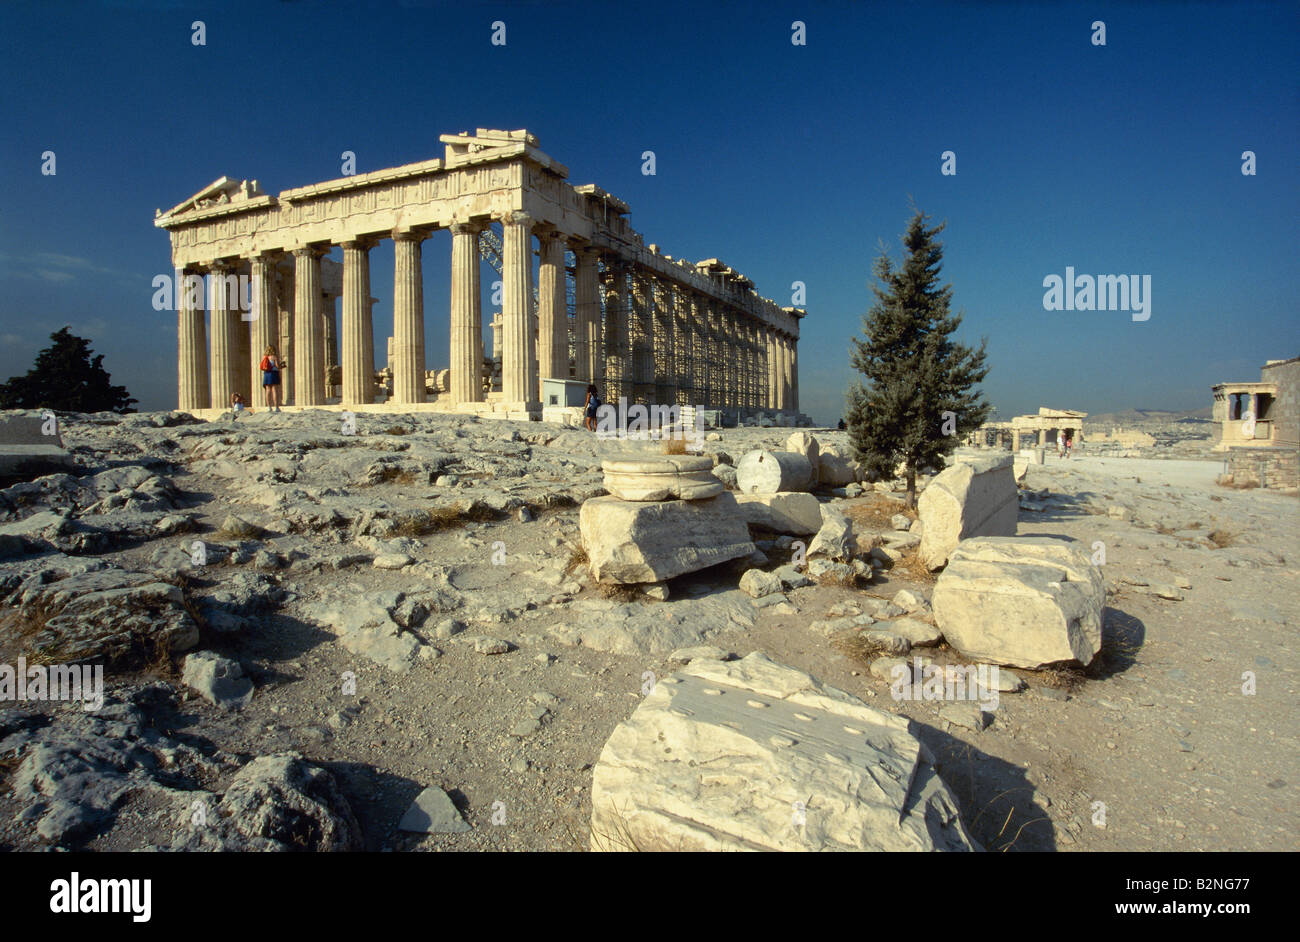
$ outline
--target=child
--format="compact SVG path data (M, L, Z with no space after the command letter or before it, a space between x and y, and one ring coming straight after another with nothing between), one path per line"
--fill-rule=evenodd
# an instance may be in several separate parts
M237 420L238 416L247 407L243 395L238 392L234 392L231 399L232 421Z

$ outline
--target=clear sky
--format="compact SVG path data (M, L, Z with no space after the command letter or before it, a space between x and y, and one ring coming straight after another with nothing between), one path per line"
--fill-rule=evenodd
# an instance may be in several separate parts
M1264 360L1300 355L1297 147L1300 4L844 3L810 0L740 3L378 3L5 3L0 10L0 379L26 370L53 330L70 322L146 409L175 407L175 314L153 311L151 279L170 270L169 242L152 218L222 175L258 180L269 193L341 176L341 152L355 151L358 173L443 155L438 135L477 127L530 130L577 184L594 182L631 204L631 225L673 257L718 257L753 279L760 293L788 306L795 280L808 286L800 348L801 408L823 423L838 419L849 382L848 345L870 303L870 266L883 241L896 257L912 202L947 225L945 270L968 342L989 338L988 397L1003 418L1045 405L1099 412L1130 408L1197 409L1208 405L1213 382L1255 380ZM1150 275L1151 319L1137 323L1124 311L1045 311L1043 278L1075 273ZM425 244L427 338L430 367L447 366L449 235ZM392 252L390 244L371 253L377 353L391 330ZM506 46L491 45L492 21L506 22ZM192 21L205 21L206 46L192 45ZM806 46L791 44L793 21L806 23ZM955 152L957 175L941 174L942 153ZM56 175L41 175L44 151L56 152ZM643 176L641 154L654 150L657 174ZM1256 175L1241 174L1245 150L1256 153ZM1093 45L1093 21L1104 21L1106 45Z

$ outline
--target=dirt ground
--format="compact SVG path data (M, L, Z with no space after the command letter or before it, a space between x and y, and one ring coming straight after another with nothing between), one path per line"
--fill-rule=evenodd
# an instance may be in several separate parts
M1032 467L1024 487L1043 496L1044 510L1021 513L1020 533L1104 542L1108 597L1103 654L1087 672L1019 672L1029 688L1001 696L990 726L979 732L945 723L935 702L893 700L887 683L807 625L864 594L887 599L905 587L928 595L934 580L916 565L901 564L864 589L812 586L787 593L796 614L759 610L752 628L735 627L707 641L739 656L757 650L891 712L907 715L935 755L974 836L989 850L1297 850L1300 819L1296 800L1297 738L1297 499L1215 487L1213 463L1087 458ZM541 512L535 519L476 522L426 537L427 562L448 568L450 583L470 597L516 603L489 632L512 645L507 654L483 655L465 638L489 634L479 623L400 675L345 650L329 632L301 617L302 604L338 587L339 572L294 568L290 599L251 636L206 646L241 660L257 687L252 704L235 714L190 697L170 719L174 732L233 755L252 756L292 749L335 772L373 850L586 850L589 840L591 771L609 734L638 706L647 684L682 666L660 656L614 654L556 642L551 629L582 616L582 601L608 602L591 584L574 599L556 605L554 587L538 579L541 563L568 558L556 536L576 534L577 509ZM1285 559L1285 565L1230 565L1232 548L1170 535L1097 511L1108 501L1138 504L1142 498L1133 479L1167 491L1171 510L1204 500ZM462 834L417 835L397 831L397 820L427 784L445 788L473 828ZM89 842L87 849L132 849L157 838L157 811L147 799L128 799L113 826ZM207 495L202 511L208 527L241 508L222 478L185 472L173 478L182 491ZM669 602L640 601L666 610L735 576L711 571L671 582ZM11 849L35 846L29 832L13 820L19 806L6 790L0 797L0 844ZM409 585L409 574L369 570L345 577L363 592ZM539 729L525 736L511 732L541 702L549 711ZM881 506L874 496L837 501L853 516ZM1180 602L1150 594L1155 583L1182 583ZM944 647L928 652L939 662L962 663L959 655ZM349 670L356 677L356 695L342 693L341 680ZM498 540L508 549L504 566L490 560ZM146 548L123 552L118 563L129 566ZM724 446L743 451L731 435Z

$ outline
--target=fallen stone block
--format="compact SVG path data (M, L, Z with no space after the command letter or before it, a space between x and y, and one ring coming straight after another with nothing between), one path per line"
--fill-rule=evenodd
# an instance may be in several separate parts
M949 644L971 660L1035 669L1062 662L1090 663L1100 649L1105 590L1103 578L1081 542L1043 537L983 537L963 541L952 554L948 565L934 587L932 602L936 624Z
M935 772L929 752L912 733L909 721L871 708L854 697L756 652L736 662L700 660L657 684L629 719L617 727L606 743L593 773L591 844L593 850L814 850L829 851L978 850L962 826L955 798Z
M820 529L823 523L820 503L814 495L804 492L784 492L769 494L740 494L736 499L746 523L778 533L802 536L813 535Z
M57 419L51 414L31 412L0 415L0 484L32 479L39 476L72 470L76 466L72 456L65 450L60 436Z
M1019 508L1017 487L1011 470L1011 456L958 456L955 463L935 477L922 493L918 503L919 516L923 524L919 551L923 562L931 570L939 569L947 563L949 555L962 540L978 536L1013 536L1016 532Z
M861 464L849 455L841 454L835 446L826 446L821 450L817 466L817 481L821 486L832 487L845 486L859 481L864 476Z
M807 457L792 452L757 450L744 455L736 466L737 488L741 494L776 494L781 492L808 491L813 482L813 468Z
M785 451L802 455L809 460L812 471L813 480L817 481L817 471L820 454L820 446L818 440L811 433L800 431L790 435L785 444Z
M583 503L579 516L580 533L592 576L602 583L646 583L659 582L735 559L745 558L756 551L734 496L724 492L716 497L702 500L653 502L630 502L611 497L596 497Z
M822 523L808 549L808 556L824 556L834 560L847 562L857 554L858 549L851 522L847 516L837 509L828 505L820 505Z

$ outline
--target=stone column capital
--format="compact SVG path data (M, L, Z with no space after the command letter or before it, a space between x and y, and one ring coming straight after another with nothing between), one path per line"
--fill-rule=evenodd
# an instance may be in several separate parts
M366 238L358 237L349 239L338 243L344 250L353 250L368 251L376 245L374 238Z
M485 222L473 220L465 221L453 221L448 227L454 235L478 235L487 227Z
M535 224L535 218L525 212L519 211L513 211L505 214L502 218L502 223L520 226L531 226Z
M407 230L392 230L390 238L396 242L414 242L419 243L427 239L427 234L422 231L415 229Z
M316 246L301 246L291 250L291 254L296 258L318 258L326 254L326 250Z

